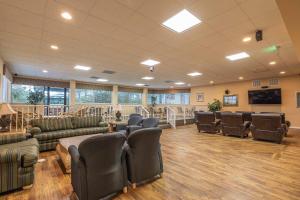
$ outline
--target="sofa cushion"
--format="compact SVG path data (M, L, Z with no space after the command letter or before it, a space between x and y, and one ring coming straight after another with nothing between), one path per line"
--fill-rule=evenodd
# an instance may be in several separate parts
M91 116L89 117L73 117L72 120L73 128L81 128L96 127L100 125L98 124L102 121L102 117L100 116Z
M45 132L35 136L33 137L40 141L53 140L62 138L78 136L83 135L99 133L104 133L108 131L108 128L106 127L93 127L89 128L83 128L64 130L57 131Z
M72 122L70 117L65 117L63 118L50 118L38 119L34 119L31 121L31 125L34 127L39 127L43 133L44 132L60 130L72 129L73 127Z
M18 142L23 141L27 138L26 137L24 134L1 134L0 137L0 145L14 143Z

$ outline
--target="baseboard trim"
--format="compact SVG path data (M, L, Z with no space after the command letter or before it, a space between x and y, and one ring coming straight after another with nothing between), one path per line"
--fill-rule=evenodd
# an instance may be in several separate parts
M291 126L290 128L295 129L300 129L300 127Z

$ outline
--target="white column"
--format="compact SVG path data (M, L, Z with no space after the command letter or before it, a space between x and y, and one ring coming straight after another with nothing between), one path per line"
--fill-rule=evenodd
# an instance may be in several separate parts
M69 94L70 96L69 100L69 104L70 106L74 106L76 103L76 81L74 80L70 80L70 87Z
M4 62L0 56L0 103L3 103L3 73L4 67L3 69Z
M146 107L147 105L148 90L148 88L143 88L142 101L142 105Z
M117 105L118 103L118 85L114 85L113 87L112 94L112 105Z

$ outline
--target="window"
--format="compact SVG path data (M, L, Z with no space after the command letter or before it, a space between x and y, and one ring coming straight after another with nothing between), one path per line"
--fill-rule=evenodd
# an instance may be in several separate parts
M136 92L119 91L118 94L118 103L121 104L141 104L142 102L142 93Z
M153 98L153 97L156 98L156 104L184 104L186 105L190 103L190 93L178 93L170 94L172 93L168 93L164 94L148 94L148 100L147 98L148 104L152 104Z
M112 92L108 90L103 90L85 89L76 89L76 102L79 103L111 103L112 99Z
M300 92L297 92L296 94L297 108L300 108Z
M13 103L28 103L27 97L28 98L30 90L31 91L44 91L44 86L36 86L26 85L12 84L11 94L12 102Z

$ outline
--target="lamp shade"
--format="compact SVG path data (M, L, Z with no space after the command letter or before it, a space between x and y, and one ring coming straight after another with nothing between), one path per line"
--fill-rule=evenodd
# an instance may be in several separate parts
M0 103L0 115L5 115L16 114L16 110L15 112L10 105L11 104L6 103L2 103L1 105Z

